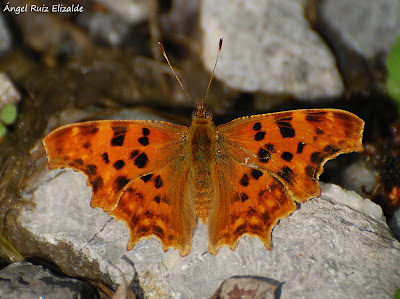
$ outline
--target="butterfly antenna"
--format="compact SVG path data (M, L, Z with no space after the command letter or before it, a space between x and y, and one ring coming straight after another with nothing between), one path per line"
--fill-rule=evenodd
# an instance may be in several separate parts
M204 98L204 102L206 100L208 95L209 91L214 75L216 67L221 50L222 46L223 40L224 39L220 38L219 43L219 47L217 55L213 69L209 82L207 88L206 93Z
M178 82L189 99L191 102L192 100L192 99L184 87L181 81L178 76L175 72L167 56L164 48L161 42L158 42L158 44L162 53L162 54L166 60L170 68Z

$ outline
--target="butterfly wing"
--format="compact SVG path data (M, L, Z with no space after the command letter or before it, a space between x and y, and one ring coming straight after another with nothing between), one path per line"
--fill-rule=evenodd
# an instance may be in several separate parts
M88 183L93 189L91 204L93 208L98 207L126 223L130 230L129 250L142 238L155 237L161 241L163 248L176 247L183 256L190 252L192 234L195 226L196 217L193 203L185 191L185 174L188 168L184 162L186 144L185 137L187 133L187 128L170 124L165 122L147 121L96 121L90 122L68 125L55 130L43 139L49 162L49 169L69 167L77 171L83 172L88 178Z
M294 201L303 202L320 194L318 178L323 171L324 163L340 154L356 151L362 151L362 136L364 121L349 112L333 109L310 109L251 116L237 119L227 124L218 127L218 139L216 149L217 180L219 185L219 199L215 201L209 216L209 251L215 253L220 246L229 245L232 249L236 246L238 238L244 234L260 236L267 248L271 248L270 233L277 220L288 215L296 209Z

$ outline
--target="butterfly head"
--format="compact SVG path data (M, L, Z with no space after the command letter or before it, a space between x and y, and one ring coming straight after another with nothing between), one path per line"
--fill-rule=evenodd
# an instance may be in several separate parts
M197 119L212 119L212 115L213 116L211 111L205 107L204 102L204 100L200 99L202 100L197 100L197 104L196 111L195 109L192 113L192 120Z

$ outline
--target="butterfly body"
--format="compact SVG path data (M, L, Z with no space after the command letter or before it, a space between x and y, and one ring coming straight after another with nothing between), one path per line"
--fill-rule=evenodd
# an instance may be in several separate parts
M286 217L296 209L295 201L302 202L319 195L318 177L322 172L324 163L342 153L362 150L362 135L364 122L356 116L348 112L334 109L311 109L282 112L244 117L216 127L212 120L211 112L206 109L203 101L198 101L197 108L192 115L192 122L189 128L158 121L96 121L69 125L56 129L43 139L51 169L69 167L86 175L93 192L91 206L101 208L117 219L125 222L131 232L127 248L132 249L142 238L157 237L165 251L171 247L178 249L182 256L189 254L197 218L208 224L209 236L209 253L216 254L219 248L226 245L234 250L240 237L246 234L259 237L268 249L272 249L271 236L272 228L280 218Z
M193 119L188 131L188 150L190 162L189 166L194 193L193 199L197 215L202 222L202 223L206 223L211 204L215 196L213 187L215 184L215 161L217 154L215 151L216 137L216 127L211 118L211 113L202 113L202 107L198 108L193 114Z

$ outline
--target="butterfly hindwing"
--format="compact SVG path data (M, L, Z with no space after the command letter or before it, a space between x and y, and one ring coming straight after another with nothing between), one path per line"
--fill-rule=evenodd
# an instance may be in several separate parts
M296 204L287 194L284 186L267 172L252 168L239 163L232 158L221 160L217 163L219 188L219 197L210 213L208 220L209 228L209 252L216 255L218 248L227 245L232 249L236 248L237 240L245 234L259 237L268 249L272 249L271 238L271 232L273 227L280 218L286 217L296 209Z
M184 163L178 161L174 161L159 171L142 176L133 181L122 195L117 206L110 214L116 218L126 222L130 230L130 238L128 244L128 250L132 249L139 240L153 236L160 240L164 250L173 247L179 250L182 256L186 255L191 251L192 236L196 221L196 214L192 199L188 197L186 178L188 170Z

